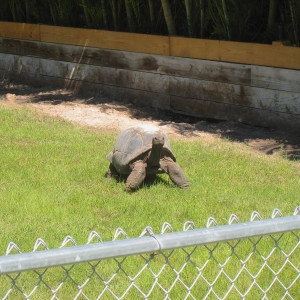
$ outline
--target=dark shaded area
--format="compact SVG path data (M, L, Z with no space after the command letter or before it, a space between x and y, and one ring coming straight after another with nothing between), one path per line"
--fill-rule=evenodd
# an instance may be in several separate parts
M135 192L142 188L148 188L155 185L160 185L162 184L169 187L174 186L174 188L179 188L174 185L174 184L167 180L166 180L161 176L154 174L148 174L145 179L144 181L139 188L133 191L127 191L130 193ZM125 189L125 185L128 175L115 175L110 179L107 180L113 180L124 186L124 190ZM106 179L106 174L104 176Z
M122 103L114 101L108 98L101 93L96 94L87 92L83 94L78 94L67 91L49 87L28 87L27 85L11 83L7 81L0 81L0 99L5 101L6 94L15 94L18 103L46 103L54 105L70 102L99 106L100 105L101 112L111 111L112 108L133 118L143 121L157 121L162 125L171 125L175 132L185 137L193 137L201 139L199 133L204 132L219 136L230 140L234 142L244 143L254 149L269 155L279 152L283 156L291 160L300 160L300 133L295 133L250 125L236 122L205 119L179 114L170 111L166 111L145 107L141 107L128 103ZM162 180L158 176L156 180ZM149 184L152 184L150 179Z

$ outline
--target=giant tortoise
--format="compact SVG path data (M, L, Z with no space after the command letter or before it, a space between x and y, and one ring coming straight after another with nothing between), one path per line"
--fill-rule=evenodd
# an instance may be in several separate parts
M189 188L189 181L185 178L182 170L178 164L176 164L176 159L171 149L169 140L165 133L158 127L150 125L136 125L138 126L131 127L120 133L120 134L117 138L113 151L108 154L107 158L110 163L107 175L108 180L115 175L122 174L129 175L126 181L126 189L130 191L137 189L143 182L147 174L152 174L167 173L174 184L182 188Z

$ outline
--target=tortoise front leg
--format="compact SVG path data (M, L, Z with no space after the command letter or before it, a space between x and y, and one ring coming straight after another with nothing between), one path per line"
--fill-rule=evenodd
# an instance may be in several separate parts
M168 174L173 183L180 187L181 188L189 188L190 185L188 180L184 177L184 175L183 171L180 166L170 159L168 159L164 158L160 160L160 165L163 170Z
M132 169L132 171L128 177L126 181L126 185L125 186L126 190L132 191L138 188L139 184L140 186L144 180L146 176L146 168L147 164L141 161L135 163Z

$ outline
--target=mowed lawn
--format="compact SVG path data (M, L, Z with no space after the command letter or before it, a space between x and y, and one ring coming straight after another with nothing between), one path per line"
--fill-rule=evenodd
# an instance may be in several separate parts
M107 153L112 150L117 133L106 133L74 125L62 120L41 116L25 108L11 108L1 107L0 112L0 239L0 255L4 255L8 243L13 241L21 248L22 252L32 251L36 238L43 238L50 248L58 247L66 235L71 235L78 244L86 244L89 233L93 230L97 231L104 241L111 240L116 229L120 227L131 237L137 237L148 224L159 234L163 222L169 222L175 231L180 231L185 221L192 220L197 228L204 227L209 216L214 217L220 225L228 223L229 214L235 213L241 221L248 221L253 211L258 211L264 219L269 218L274 208L279 208L284 215L291 215L300 202L300 172L299 163L291 161L279 156L273 157L261 155L242 145L236 145L227 140L217 140L206 146L201 140L191 142L171 140L171 145L179 163L190 181L191 189L183 190L175 187L166 175L160 175L146 181L144 186L135 193L129 193L124 190L124 179L107 181L105 175L108 168Z

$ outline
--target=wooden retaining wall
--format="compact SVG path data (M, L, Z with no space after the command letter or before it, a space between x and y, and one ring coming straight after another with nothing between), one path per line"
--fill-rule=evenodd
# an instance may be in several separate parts
M141 105L164 109L199 117L238 121L261 126L297 130L300 123L300 48L290 47L203 40L178 37L167 37L60 27L0 22L0 76L8 78L12 78L32 83L49 84L78 91L89 90L100 91L117 100L128 101Z

